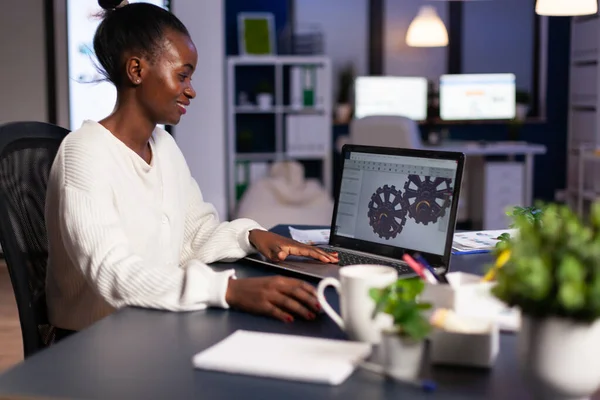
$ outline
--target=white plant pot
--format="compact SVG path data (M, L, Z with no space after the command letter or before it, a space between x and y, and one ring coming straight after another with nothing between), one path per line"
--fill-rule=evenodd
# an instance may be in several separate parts
M258 108L262 110L268 110L272 108L273 106L273 98L272 94L268 93L260 93L256 96Z
M515 114L516 119L520 121L524 121L526 118L529 111L529 105L525 104L516 104L516 116Z
M545 400L580 400L589 399L600 387L600 319L591 324L577 323L566 319L558 318L535 319L528 316L523 316L522 326L518 336L518 352L520 365L536 397Z
M424 341L414 341L400 336L394 331L388 331L384 330L382 333L380 349L383 360L383 368L385 373L390 377L401 380L414 380L418 378L421 369L424 347Z

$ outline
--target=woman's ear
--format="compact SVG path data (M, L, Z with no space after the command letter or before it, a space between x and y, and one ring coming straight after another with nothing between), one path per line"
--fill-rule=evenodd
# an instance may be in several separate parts
M127 78L129 82L133 85L137 86L137 85L141 84L142 80L142 60L138 57L132 57L127 60L126 67Z

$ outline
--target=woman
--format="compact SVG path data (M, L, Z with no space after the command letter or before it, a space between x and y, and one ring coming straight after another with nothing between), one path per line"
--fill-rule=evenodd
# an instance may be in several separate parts
M278 277L235 279L234 271L215 272L205 264L221 260L235 260L257 250L269 258L283 260L289 255L303 255L329 262L337 262L336 256L267 232L252 220L242 219L220 223L212 205L205 203L181 153L172 137L156 124L177 124L196 94L191 82L197 63L197 52L185 26L170 12L149 4L99 0L100 6L106 10L94 38L95 53L107 77L117 87L117 101L113 113L99 122L85 121L81 128L69 134L60 147L49 178L46 209L49 245L49 262L47 278L47 299L50 322L59 329L59 337L84 328L123 306L136 306L176 311L197 310L210 306L231 307L250 312L263 314L291 322L295 315L312 319L319 308L312 286L300 280Z

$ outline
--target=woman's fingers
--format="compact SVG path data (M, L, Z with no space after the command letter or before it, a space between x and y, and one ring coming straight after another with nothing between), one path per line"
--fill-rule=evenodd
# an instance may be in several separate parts
M272 297L271 301L273 305L282 310L282 312L289 312L296 315L300 316L308 320L313 320L316 316L313 310L309 310L307 304L306 306L298 299L286 294L280 292Z
M273 317L281 321L286 322L293 322L294 320L293 316L283 310L274 304L271 304L271 308L269 312L266 314L270 314Z
M298 281L293 285L289 285L284 287L280 289L281 293L291 298L295 299L299 302L306 308L310 308L310 311L315 312L319 312L321 308L317 297L315 288L311 285L303 281Z
M309 257L328 263L337 263L339 260L336 253L329 253L317 247L308 246L306 245L300 244L298 245L290 245L285 247L287 248L282 248L279 254L279 259L284 259L289 255L293 255ZM286 257L282 258L282 253Z

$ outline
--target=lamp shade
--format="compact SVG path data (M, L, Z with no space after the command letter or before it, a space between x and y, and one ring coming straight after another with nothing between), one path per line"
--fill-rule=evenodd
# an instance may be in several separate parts
M444 24L433 6L422 6L417 15L411 23L407 31L406 40L407 44L412 47L440 47L448 45L448 34Z
M575 16L595 14L598 12L598 4L597 0L537 0L536 5L536 13L540 15L551 16Z

